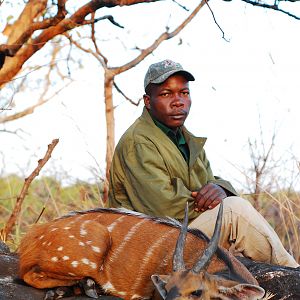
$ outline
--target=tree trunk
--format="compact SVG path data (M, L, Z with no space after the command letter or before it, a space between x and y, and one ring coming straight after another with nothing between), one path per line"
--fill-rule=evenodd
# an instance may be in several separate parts
M113 97L112 92L113 88L114 76L110 70L106 68L105 73L104 89L105 101L105 107L106 127L107 131L106 142L106 166L105 181L103 194L103 198L104 204L108 200L109 178L109 172L115 145L115 129L114 114Z

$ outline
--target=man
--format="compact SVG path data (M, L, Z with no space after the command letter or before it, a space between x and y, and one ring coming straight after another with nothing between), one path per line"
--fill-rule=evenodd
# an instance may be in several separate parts
M168 216L179 220L183 219L185 203L189 202L190 210L189 214L190 226L200 229L210 237L213 232L219 204L223 200L224 210L220 244L227 249L231 248L249 258L258 261L294 267L299 267L294 259L284 248L275 232L267 222L252 206L249 202L239 197L230 183L214 175L211 169L203 147L206 139L193 136L184 126L191 104L189 81L195 80L192 74L184 70L181 65L170 60L166 60L150 66L145 76L144 85L145 90L144 101L145 106L142 115L128 129L121 138L115 151L110 172L110 189L108 206L113 207L121 207L155 216Z

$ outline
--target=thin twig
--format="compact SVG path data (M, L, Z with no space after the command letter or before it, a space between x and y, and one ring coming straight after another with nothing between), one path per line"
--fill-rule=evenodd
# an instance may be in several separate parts
M37 66L31 70L26 73L26 74L18 76L19 77L15 77L9 80L0 81L0 87L3 84L7 84L8 82L12 82L22 78L26 77L32 73L38 70L48 66L51 66L52 64L47 63L39 66ZM55 64L60 61L63 61L67 59L63 58L61 59L59 59L55 60Z
M10 121L14 121L15 120L23 117L33 113L35 109L36 108L46 103L57 96L62 90L69 86L72 82L71 80L70 82L69 82L58 90L53 94L47 98L45 99L41 99L35 104L34 105L27 108L22 111L16 113L12 115L1 117L0 118L0 124L2 123L6 123Z
M262 8L272 9L283 13L298 20L300 20L300 17L293 14L287 11L280 9L277 4L270 5L265 3L256 2L256 1L247 0L243 0L241 1L245 2L249 4L252 4L253 6L264 7ZM290 1L288 2L292 2L294 1Z
M103 55L99 49L95 36L95 25L93 22L91 25L91 38L95 48L97 55L98 53L99 59L104 69L105 68L107 67L108 59ZM92 14L92 20L95 16L95 13Z
M153 43L153 44L146 48L142 50L140 54L135 58L122 66L109 68L112 77L122 73L132 68L138 64L150 54L164 41L171 39L184 29L187 25L196 15L200 10L206 3L206 0L201 0L201 1L198 5L188 17L175 29L171 32L167 31L161 34Z
M289 213L291 211L283 205L279 200L268 191L266 190L261 186L261 191L262 191L278 204L280 208L281 208ZM228 160L226 160L228 164L229 163L232 166L242 174L246 177L247 180L254 183L254 180L251 178L244 172L238 167L234 164ZM300 218L295 215L296 216L294 216L297 221L300 221Z
M177 0L171 0L178 5L180 7L186 11L189 11L189 9L176 1Z
M225 34L224 32L216 20L215 16L210 6L211 5L209 5L207 0L205 0L206 3L213 17L215 23L218 27L222 33L222 37L226 42L230 42L230 40L228 40L225 38Z
M106 20L106 19L108 20L114 25L120 28L124 29L124 26L121 25L115 21L112 15L105 15L105 16L97 18L94 18L90 20L86 20L81 23L84 25L94 24L97 23L99 21Z
M69 41L70 43L69 51L68 54L66 64L67 62L68 77L71 77L71 73L69 63L69 61L71 57L72 46L73 44L72 45L71 41Z
M117 91L128 101L132 104L136 106L138 106L142 99L141 97L138 101L139 102L135 102L131 99L126 96L123 91L119 88L115 82L114 80L113 84Z
M46 206L44 205L38 217L35 222L36 225L38 223L46 208Z
M10 234L12 230L16 223L16 221L19 215L21 210L22 204L28 192L31 183L34 179L34 178L38 176L41 170L50 158L53 150L58 143L60 139L54 139L51 144L48 145L48 149L44 157L38 161L38 165L30 175L30 176L26 178L23 186L19 196L18 197L14 208L5 226L0 232L0 236L3 241L6 241L7 239L8 234Z

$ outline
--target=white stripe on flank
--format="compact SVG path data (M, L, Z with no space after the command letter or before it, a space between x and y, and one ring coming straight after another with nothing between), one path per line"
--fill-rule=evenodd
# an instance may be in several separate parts
M95 262L91 262L88 264L92 267L90 268L96 269L97 268L97 264Z
M84 258L80 260L84 263L84 264L89 265L90 261L88 260L90 259Z
M78 261L74 261L70 264L75 268L78 266Z
M101 252L99 247L96 246L92 246L92 250L97 253L100 253Z
M122 251L125 247L127 243L136 233L140 226L142 226L145 222L149 221L146 219L142 219L133 226L131 228L128 232L119 246L112 254L109 259L110 263L108 264L110 265L117 259Z
M57 257L53 257L52 256L51 261L56 262L58 261L58 258Z
M106 282L105 284L101 286L105 292L114 292L116 291L114 287L110 282Z
M144 270L147 269L147 265L152 256L154 251L158 248L160 248L164 241L168 239L170 235L171 235L177 230L175 229L171 229L157 239L146 252L143 259L142 260L139 265L139 270L135 277L136 279L134 283L131 288L131 294L133 294L138 291L138 288L145 288L144 286L140 286L143 285L145 284L141 281L145 278L142 275L144 274ZM162 257L157 257L156 260L161 262L164 261ZM134 295L132 298L133 299Z
M122 216L121 216L118 218L108 226L107 227L108 231L111 232L112 232L115 226L123 220L126 216L124 215Z
M86 235L87 235L87 231L85 230L83 226L80 228L80 236L83 237Z
M143 299L145 298L137 294L135 294L130 298L133 299Z

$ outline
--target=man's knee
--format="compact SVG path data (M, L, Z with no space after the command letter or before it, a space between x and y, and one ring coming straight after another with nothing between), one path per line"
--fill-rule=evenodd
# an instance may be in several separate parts
M224 212L229 212L227 211L241 215L248 215L249 213L253 213L253 211L257 212L249 201L240 197L236 196L232 196L225 198L223 201L224 208Z

